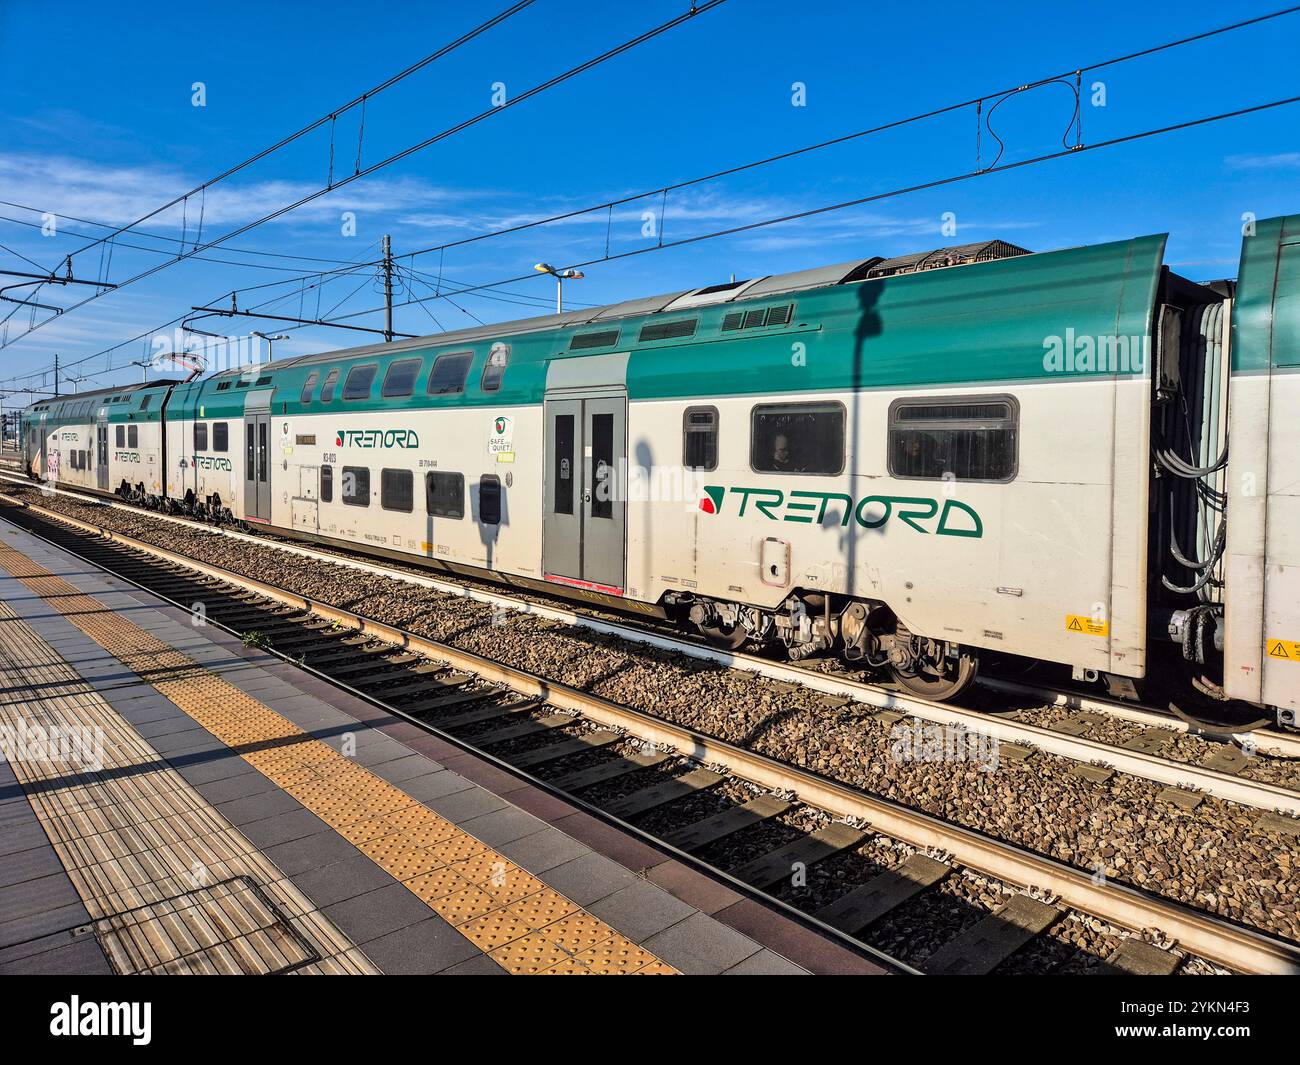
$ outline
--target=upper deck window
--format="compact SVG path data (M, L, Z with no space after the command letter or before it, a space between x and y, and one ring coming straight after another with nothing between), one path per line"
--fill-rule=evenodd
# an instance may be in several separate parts
M352 367L349 372L345 381L343 393L343 400L350 401L370 399L373 384L378 368L377 364L366 364Z
M320 379L320 375L318 371L312 371L307 378L300 395L300 403L306 404L310 402L316 385Z
M390 365L385 375L381 393L384 398L399 398L413 395L415 383L418 377L422 362L419 358L398 360Z
M427 390L429 395L457 394L463 392L468 373L473 356L471 352L441 355L436 358L428 379Z
M490 349L481 380L481 387L483 391L494 391L499 390L510 358L510 347L503 343L496 343Z

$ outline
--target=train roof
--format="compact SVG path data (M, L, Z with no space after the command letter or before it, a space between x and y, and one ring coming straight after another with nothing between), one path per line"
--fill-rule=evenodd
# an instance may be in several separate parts
M159 379L154 381L125 385L120 385L64 394L46 399L30 405L28 410L44 410L105 396L123 395L160 388L168 388L181 382L179 379Z
M442 346L494 339L528 332L578 327L633 317L690 310L745 299L790 293L811 289L1031 254L1029 250L998 239L947 247L887 259L877 256L833 265L627 300L619 303L468 328L383 344L381 348L386 354L430 345L431 340ZM373 344L297 356L276 361L276 369L328 362L377 349ZM206 379L243 376L247 367L235 367Z

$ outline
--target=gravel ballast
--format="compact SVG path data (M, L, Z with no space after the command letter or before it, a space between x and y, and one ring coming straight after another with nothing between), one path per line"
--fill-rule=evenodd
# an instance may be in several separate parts
M1040 752L1025 760L1000 759L993 768L971 761L906 761L890 756L898 744L894 727L850 707L828 712L811 689L783 690L765 678L565 624L516 613L372 574L124 511L4 485L5 492L27 495L33 503L257 579L269 575L282 587L628 705L1074 865L1288 938L1300 939L1300 880L1294 874L1300 838L1255 830L1261 812L1208 796L1191 812L1155 799L1164 786L1119 773L1100 784L1069 773L1071 761ZM963 876L951 878L951 923L961 924L989 906ZM1297 787L1294 765L1259 760L1242 775ZM1174 733L1160 756L1199 760L1208 748L1203 740ZM872 942L895 953L882 939L905 937L906 906L873 929ZM1069 711L1052 706L1019 718L1046 724ZM920 958L928 949L918 938L909 949ZM1117 736L1135 727L1115 721Z

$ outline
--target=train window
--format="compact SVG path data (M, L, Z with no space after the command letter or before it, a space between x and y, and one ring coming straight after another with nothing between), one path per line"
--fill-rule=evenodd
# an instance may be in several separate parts
M127 446L130 448L138 448L138 426L134 425L127 426Z
M500 389L502 380L508 364L510 355L510 347L503 343L495 343L490 349L481 380L481 390L486 391L495 391Z
M229 447L228 434L228 422L214 422L212 426L212 450L219 452L227 452Z
M353 367L349 372L345 381L343 392L343 400L348 401L361 400L370 398L373 384L378 368L377 364L367 364Z
M339 369L331 369L327 374L321 390L320 397L321 402L331 402L334 397L335 388L339 377Z
M121 448L125 447L125 426L119 424L116 426L115 437L115 445L117 448Z
M840 403L760 405L753 408L751 432L751 468L757 472L832 475L840 473L844 467L845 411Z
M894 401L889 412L888 472L895 478L933 480L948 478L959 480L1005 482L1014 479L1017 469L1018 405L1014 397L1003 395L983 397L944 397Z
M368 468L362 467L348 467L344 466L342 472L342 502L349 505L358 506L368 506L370 499L370 472Z
M413 475L410 470L390 469L382 469L381 474L381 507L386 510L408 512L413 511Z
M500 479L494 475L485 475L480 478L479 493L479 519L482 525L499 525L501 521L501 486Z
M553 511L557 514L573 515L575 478L574 477L575 416L571 414L556 414L554 425L553 473L554 483L554 494Z
M208 450L208 427L206 423L194 422L194 451Z
M614 464L614 415L609 413L591 415L591 466L594 481L589 512L592 518L612 519L614 515L614 504L618 489L616 468Z
M385 375L381 391L382 396L388 398L408 397L412 395L422 362L420 358L398 360L390 365Z
M310 402L316 385L320 378L319 371L312 371L307 377L300 395L300 403L305 404Z
M426 477L426 504L429 515L460 519L464 517L464 475L459 473L439 472L427 472Z
M683 466L688 469L713 470L717 467L718 425L718 412L716 407L688 407L684 413L683 432Z
M428 379L427 392L431 395L463 393L473 354L467 353L441 355L435 361Z
M323 465L320 469L320 487L319 496L321 502L332 502L333 498L333 467L328 465Z

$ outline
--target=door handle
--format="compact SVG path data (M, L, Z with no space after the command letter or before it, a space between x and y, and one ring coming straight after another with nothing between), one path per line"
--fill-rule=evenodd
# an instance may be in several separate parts
M584 492L583 496L583 500L586 504L591 502L591 496L590 492Z

